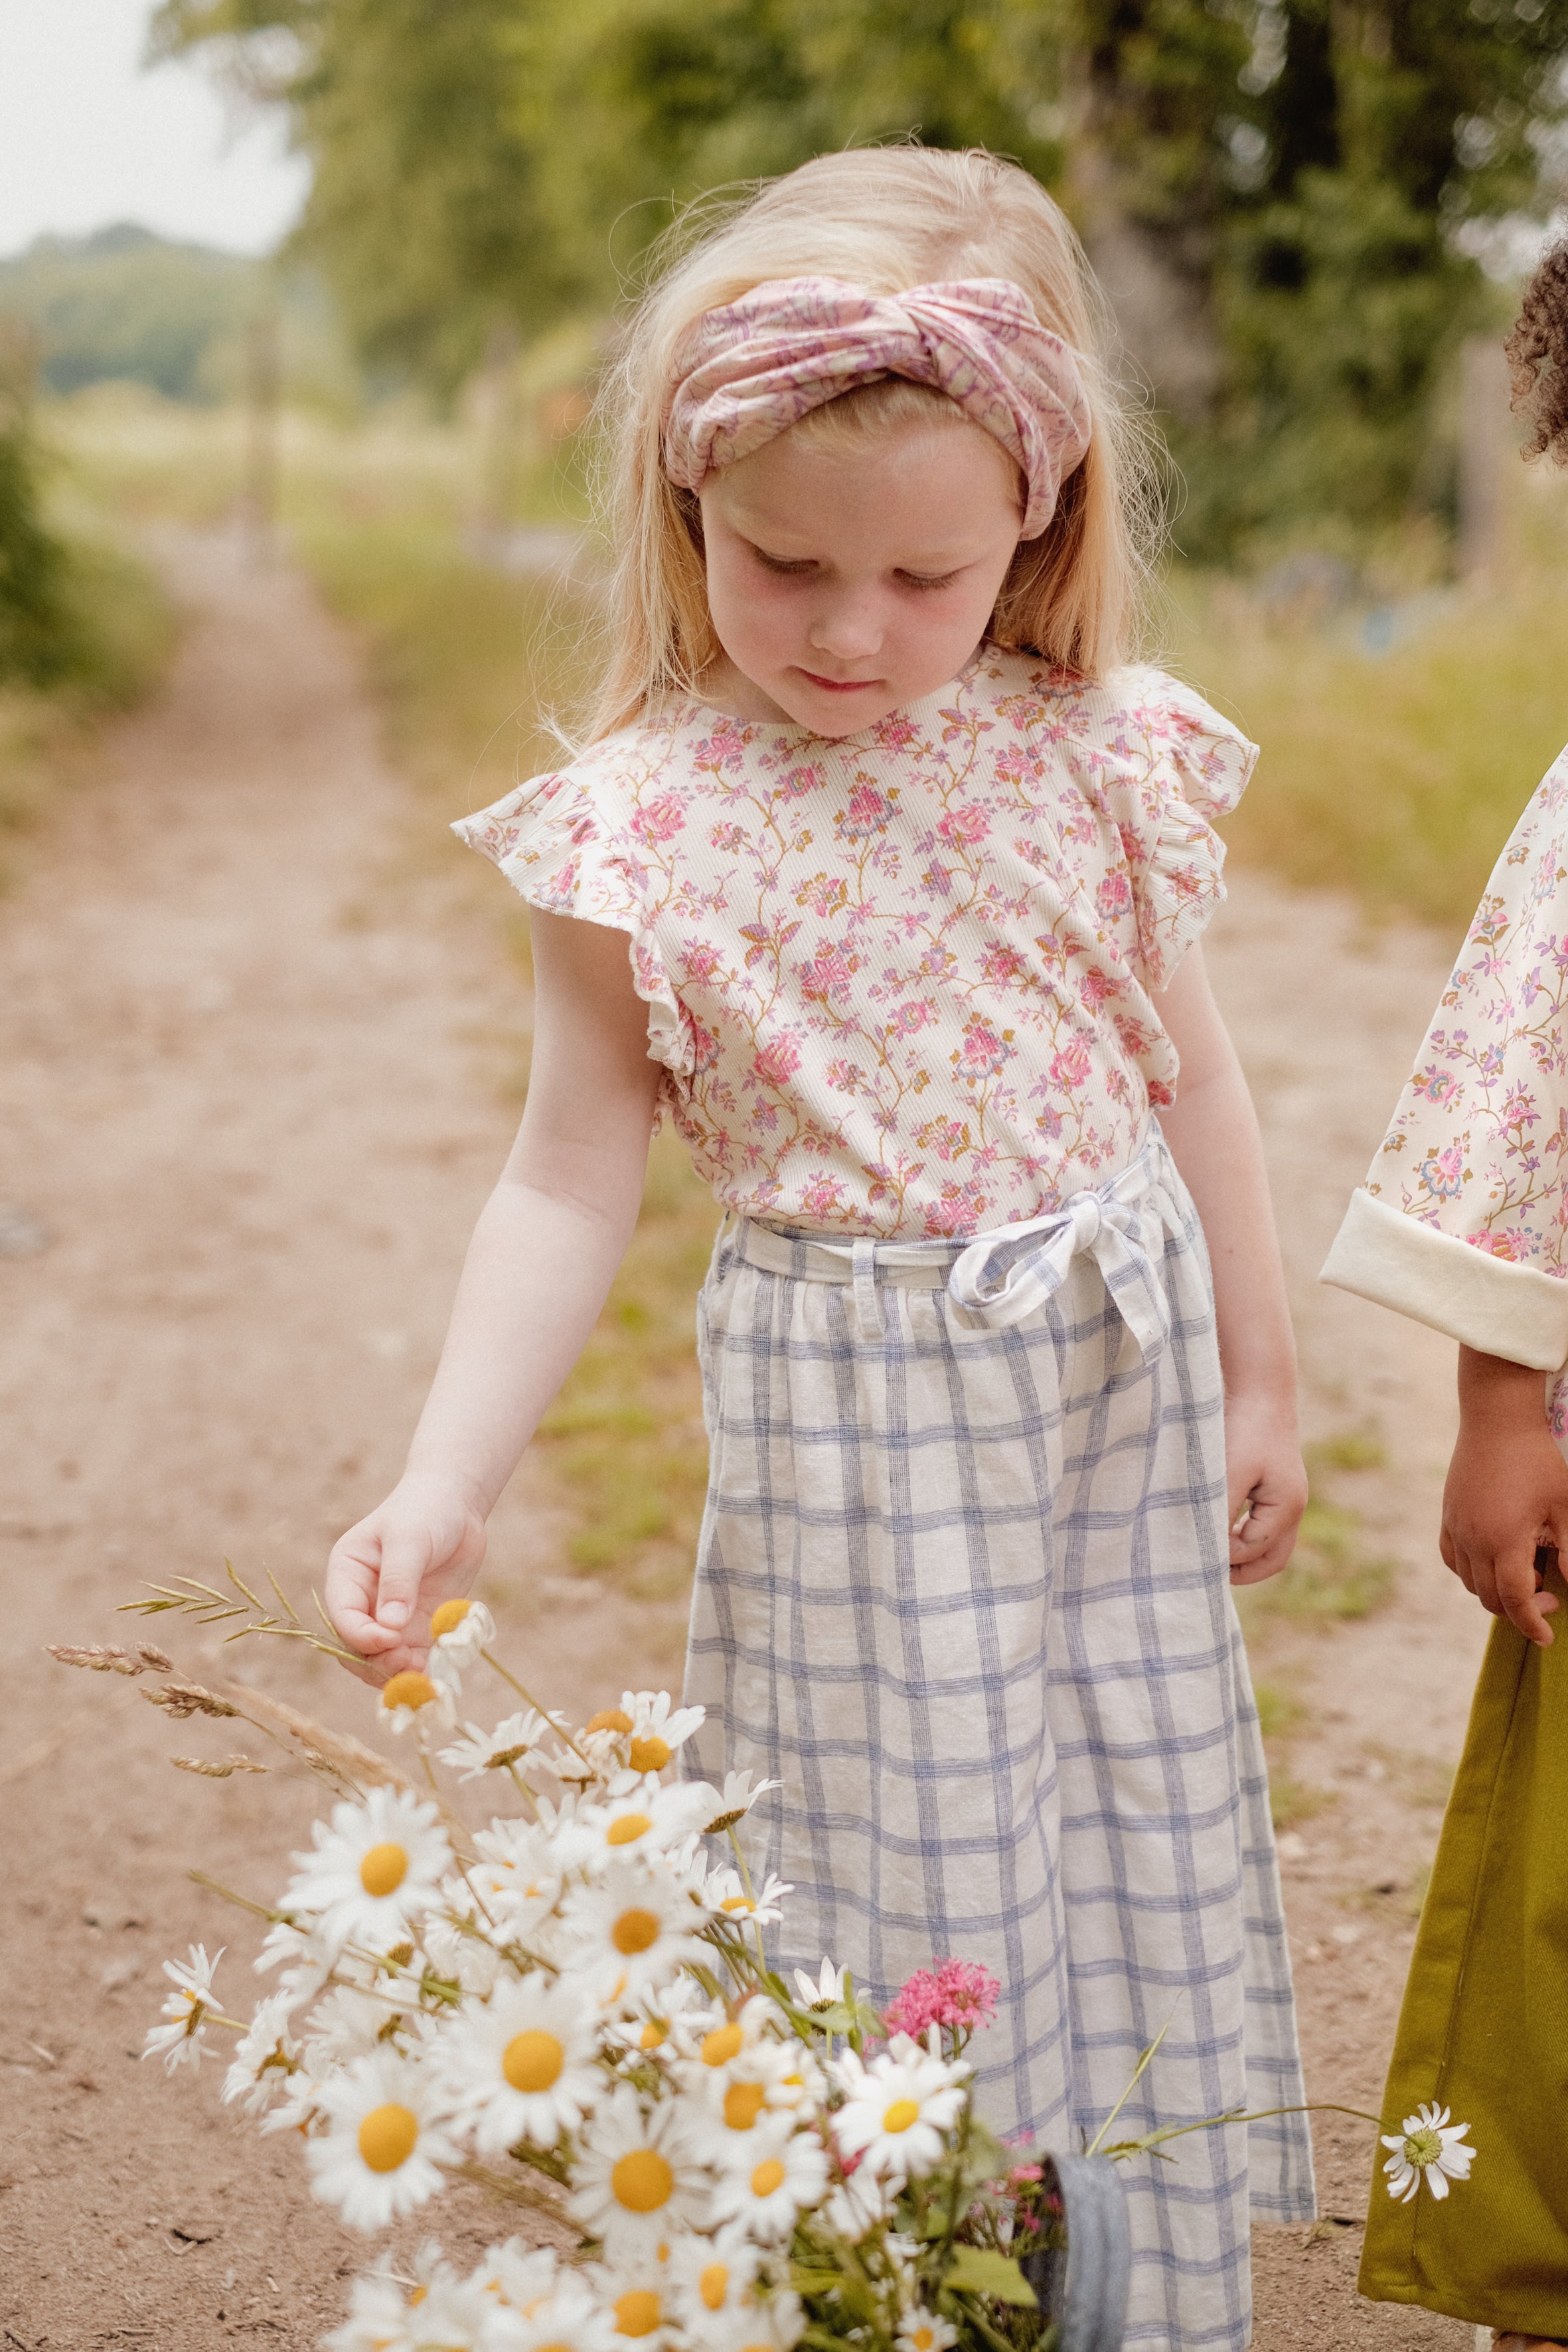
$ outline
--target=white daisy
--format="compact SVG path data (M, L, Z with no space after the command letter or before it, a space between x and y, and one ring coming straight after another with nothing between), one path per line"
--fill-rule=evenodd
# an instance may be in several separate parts
M814 1980L806 1971L796 1969L793 1972L802 2006L815 2011L823 2011L832 2007L844 2004L848 2000L848 1970L823 1958L819 1978Z
M623 2084L595 2110L581 2134L570 2209L604 2245L606 2262L617 2267L655 2257L658 2245L685 2229L700 2227L706 2218L707 2185L678 2103L659 2102L646 2117L635 2090Z
M973 2070L965 2062L948 2062L924 2050L908 2035L898 2034L868 2067L853 2051L847 2051L835 2065L847 2104L831 2119L835 2140L842 2156L862 2155L868 2168L900 2179L918 2178L932 2169L944 2153L943 2133L958 2119L964 2095L962 2086Z
M401 2030L404 2015L385 2000L352 1986L333 1986L309 2014L304 2024L306 2045L313 2069L323 2077L331 2068L344 2066L371 2054Z
M596 1885L571 1889L563 1906L563 1948L572 1967L583 1969L586 1979L608 2003L634 1999L646 1988L668 1978L703 1949L695 1934L702 1916L675 1880L628 1862L610 1864Z
M931 2313L922 2305L917 2305L901 2321L895 2341L899 2352L947 2352L957 2340L957 2330L949 2321Z
M338 1951L351 1940L374 1952L384 1952L405 1939L411 1925L441 1901L441 1882L452 1863L451 1849L434 1806L401 1790L384 1786L372 1790L363 1802L341 1802L332 1811L330 1829L319 1822L314 1826L315 1852L294 1857L300 1873L285 1891L282 1907L295 1916L310 1919L327 1949Z
M250 2025L235 2048L221 2094L226 2104L241 2101L246 2112L258 2113L266 2108L300 2063L299 2046L288 2032L288 2020L295 2004L286 1988L267 1997L256 2007Z
M488 1733L471 1721L464 1726L464 1736L451 1746L438 1751L440 1761L458 1770L465 1782L520 1764L541 1742L550 1728L537 1710L530 1707L505 1717Z
M689 2330L695 2332L742 2309L761 2266L762 2252L739 2226L731 2224L710 2237L688 2232L672 2242L668 2265L672 2293L678 2313Z
M763 1795L783 1787L781 1780L764 1780L754 1783L749 1770L727 1772L721 1790L710 1783L689 1783L694 1792L700 1788L709 1801L710 1814L703 1827L706 1834L716 1834L729 1831L743 1819Z
M524 2327L515 2339L519 2352L626 2352L625 2343L617 2336L613 2316L579 2275L562 2270L550 2294L525 2315Z
M415 2314L411 2311L402 2284L394 2274L394 2259L390 2252L383 2254L372 2271L353 2280L349 2317L323 2339L323 2352L417 2352L410 2324Z
M315 2195L336 2207L345 2223L366 2231L375 2231L423 2203L443 2187L442 2167L456 2163L459 2153L446 2126L429 2069L389 2050L356 2062L316 2088L316 2104L329 2125L326 2134L305 2142Z
M669 1693L624 1693L622 1708L633 1719L626 1759L631 1770L639 1773L658 1773L667 1768L677 1750L701 1727L707 1711L701 1706L673 1708Z
M777 1924L783 1916L783 1899L795 1889L773 1874L749 1894L738 1870L724 1867L708 1876L704 1891L706 1900L715 1909L739 1924L763 1926Z
M142 2056L163 2055L167 2072L172 2073L184 2063L196 2069L204 2053L205 2019L213 2011L212 1979L226 1948L221 1948L209 1962L204 1947L192 1945L186 1962L164 1961L163 1972L176 1990L164 2000L160 2014L168 2022L147 2029Z
M733 2306L691 2323L689 2332L696 2352L790 2352L805 2332L805 2315L797 2295L786 2289L776 2289L763 2296L753 2294L743 2294Z
M518 2236L488 2249L469 2276L469 2284L495 2298L500 2305L527 2317L555 2290L559 2264L553 2247L528 2248Z
M494 1617L484 1603L463 1598L455 1598L439 1604L431 1616L432 1655L456 1661L461 1667L473 1664L497 1636Z
M699 1836L706 1800L695 1799L691 1787L680 1783L661 1786L650 1776L633 1780L605 1803L579 1809L575 1824L585 1834L579 1851L585 1864L598 1865L607 1859L627 1856L635 1848L639 1857L654 1852L668 1852Z
M727 2171L714 2187L712 2210L716 2221L737 2221L752 2235L764 2240L787 2238L801 2211L819 2204L829 2185L829 2160L814 2129L795 2130L790 2122L781 2116L758 2126L759 2138L752 2163Z
M761 2041L712 2074L701 2089L705 2095L690 2101L690 2119L694 2137L708 2162L727 2170L739 2167L749 2169L758 2161L757 2150L777 2115L798 2108L805 2096L805 2080L794 2050L772 2038Z
M1399 2134L1382 2136L1382 2146L1393 2152L1384 2164L1389 2195L1399 2201L1410 2201L1424 2181L1436 2200L1447 2198L1450 2179L1467 2180L1477 2149L1462 2143L1470 2127L1468 2123L1449 2125L1449 2109L1424 2104L1415 2114L1405 2117Z
M595 2063L596 2018L575 1984L537 1973L521 1981L501 1984L485 2004L466 2003L441 2039L441 2070L458 2127L469 2132L479 2152L498 2156L523 2138L542 2148L553 2147L563 2130L574 2129L605 2086L605 2076Z
M382 1688L380 1705L384 1722L398 1735L416 1726L422 1739L437 1729L449 1730L456 1722L457 1690L449 1682L438 1682L429 1675L413 1669L393 1675Z
M479 1859L470 1868L469 1878L493 1919L500 1941L519 1941L537 1952L541 1928L554 1909L561 1895L563 1857L553 1839L544 1828L521 1821L494 1820L489 1829L476 1832L474 1842Z
M489 1939L489 1923L477 1914L475 1895L468 1880L477 1874L471 1873L447 1889L454 1908L461 1910L466 1925L446 1916L427 1917L421 1927L422 1947L437 1977L458 1984L464 1993L486 2000L507 1966L504 1957Z
M898 2181L878 2178L862 2166L854 2175L833 2188L820 2210L823 2225L833 2234L853 2246L891 2219L900 2188Z
M614 2270L596 2265L588 2274L592 2289L611 2317L619 2352L634 2345L642 2352L664 2352L678 2329L678 2315L667 2263L657 2254L632 2267Z
M279 1990L288 1991L293 2008L314 2001L333 1974L333 1956L310 1923L279 1919L270 1926L253 1965L258 1974L282 1967Z

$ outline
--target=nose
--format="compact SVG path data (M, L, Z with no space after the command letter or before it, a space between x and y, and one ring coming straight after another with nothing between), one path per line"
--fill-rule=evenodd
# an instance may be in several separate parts
M837 662L854 663L871 659L879 653L885 634L874 593L852 592L834 596L816 610L808 634L810 648Z

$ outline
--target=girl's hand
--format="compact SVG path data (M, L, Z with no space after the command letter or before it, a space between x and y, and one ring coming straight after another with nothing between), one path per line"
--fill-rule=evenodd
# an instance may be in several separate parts
M1568 1556L1568 1468L1545 1420L1545 1374L1461 1346L1459 1370L1461 1423L1445 1488L1440 1549L1445 1562L1492 1614L1506 1616L1525 1637L1544 1649L1554 1638L1546 1617L1559 1606L1535 1566L1538 1547L1548 1547Z
M1225 1415L1231 1584L1237 1586L1255 1584L1279 1573L1289 1562L1308 1496L1308 1482L1298 1437L1293 1398L1227 1396Z
M407 1474L384 1502L342 1537L330 1554L325 1597L326 1611L343 1642L364 1660L363 1667L348 1669L371 1685L380 1685L398 1672L423 1666L427 1654L430 1614L443 1601L468 1592L485 1557L486 1521L463 1491L446 1480Z

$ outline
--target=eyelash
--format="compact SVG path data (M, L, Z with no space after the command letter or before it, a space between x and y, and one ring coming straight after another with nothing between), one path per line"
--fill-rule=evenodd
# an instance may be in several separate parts
M771 557L759 548L754 551L759 562L764 570L775 576L785 578L800 577L811 568L807 563L789 562ZM918 593L939 591L950 585L958 574L951 571L946 574L925 576L904 572L899 575L904 585Z

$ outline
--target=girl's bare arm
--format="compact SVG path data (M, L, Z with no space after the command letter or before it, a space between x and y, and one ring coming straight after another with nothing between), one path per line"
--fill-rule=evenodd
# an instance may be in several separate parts
M1177 1102L1160 1113L1161 1125L1201 1217L1212 1261L1226 1399L1226 1439L1232 1583L1254 1583L1279 1572L1289 1559L1308 1493L1298 1433L1294 1343L1256 1114L1232 1044L1215 1004L1199 949L1193 947L1156 1003L1182 1062Z
M1546 1617L1559 1606L1556 1596L1542 1591L1534 1561L1538 1547L1551 1547L1568 1559L1568 1465L1552 1435L1546 1418L1546 1374L1504 1359L1484 1355L1460 1345L1458 1372L1461 1423L1446 1485L1440 1542L1443 1559L1491 1613L1507 1616L1521 1633L1542 1647L1552 1646L1553 1636Z
M338 1540L328 1565L326 1603L334 1625L379 1682L424 1657L430 1610L471 1584L484 1556L486 1518L597 1318L637 1216L660 1071L647 1057L647 1010L633 989L625 933L581 920L536 913L531 916L536 991L533 1049L526 1108L512 1152L477 1223L458 1290L442 1357L400 1480L389 1497Z

